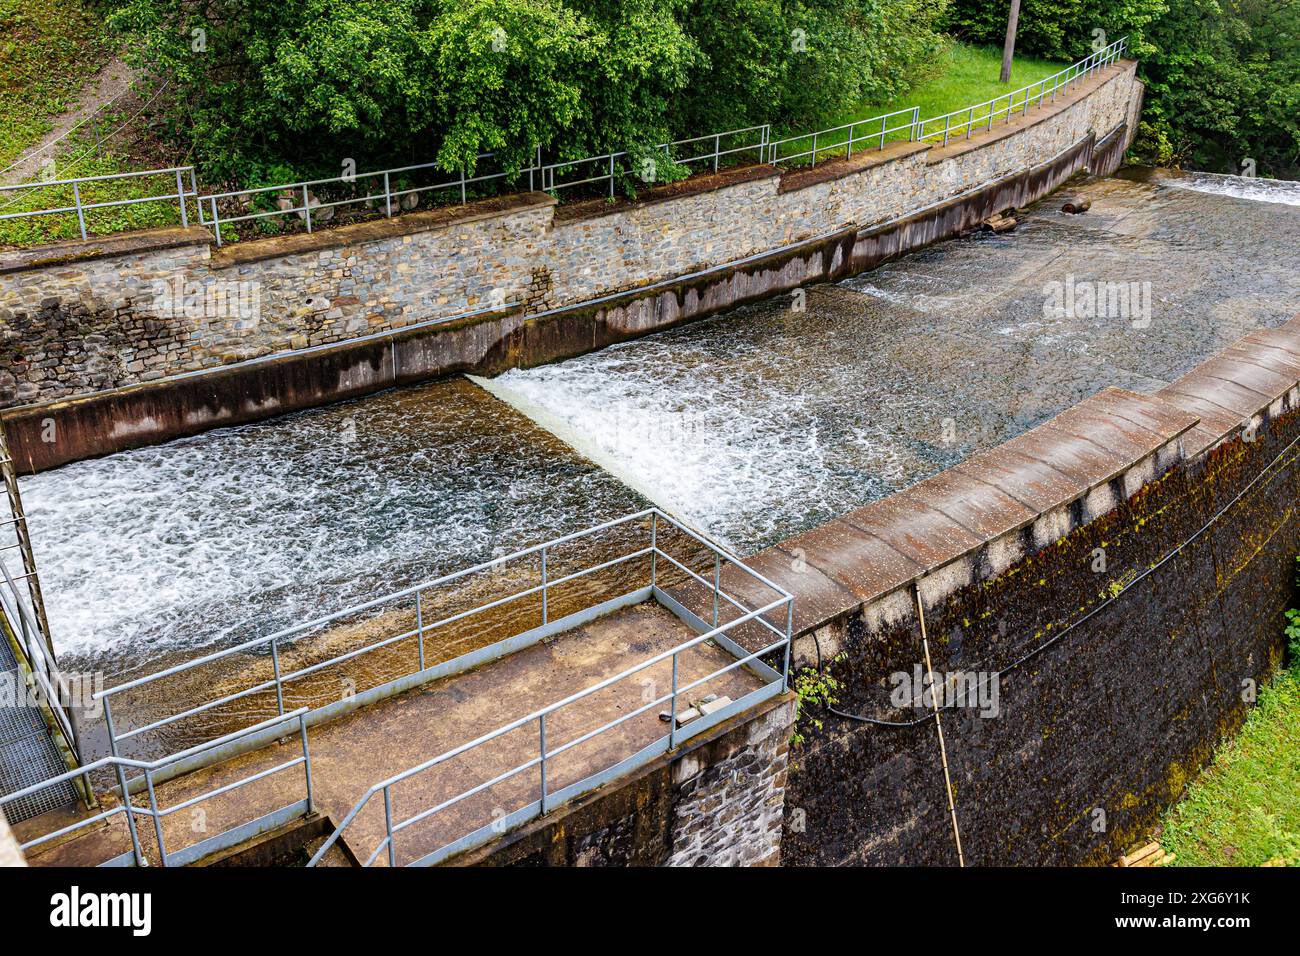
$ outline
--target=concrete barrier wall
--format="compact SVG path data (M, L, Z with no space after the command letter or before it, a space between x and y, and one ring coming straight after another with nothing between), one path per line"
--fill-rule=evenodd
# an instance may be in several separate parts
M879 724L824 713L824 728L803 727L807 742L793 750L782 854L789 864L956 864L958 836L966 864L1107 863L1141 841L1223 739L1241 724L1257 688L1284 654L1284 611L1295 604L1295 557L1300 551L1300 320L1299 316L1282 329L1253 333L1152 397L1108 389L1027 434L900 493L770 548L747 563L796 595L796 668L823 668L840 684L838 710ZM982 681L985 693L940 711L943 747L931 712L894 695L928 673L917 597L924 614L932 673Z
M976 225L996 211L1036 200L1079 171L1109 172L1122 154L1141 89L1132 62L1107 68L1055 102L945 147L906 142L784 175L768 167L751 167L662 187L635 203L588 203L557 208L547 195L527 194L314 233L213 249L204 229L169 230L0 255L0 404L18 459L29 471L464 370L493 374L507 368L553 361L817 281L835 279ZM1097 141L1122 144L1094 164Z
M480 848L451 859L447 865L536 866L774 866L779 864L789 734L794 715L794 699L789 694L737 717L626 779L609 785Z

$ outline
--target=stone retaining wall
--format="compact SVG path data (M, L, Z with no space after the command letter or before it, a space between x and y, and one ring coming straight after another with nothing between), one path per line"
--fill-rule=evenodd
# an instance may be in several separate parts
M803 727L807 742L793 751L782 854L792 864L956 864L958 859L935 717L895 693L925 678L918 599L923 609L934 673L986 692L974 699L948 699L940 717L966 864L1066 864L1107 862L1141 841L1223 740L1241 725L1257 688L1283 656L1284 610L1296 605L1295 560L1300 544L1300 319L1299 315L1281 329L1255 332L1151 397L1109 388L1034 430L915 486L766 550L746 562L796 595L795 669L821 667L840 684L838 709L882 726L824 713L824 728ZM744 595L745 581L732 579L728 587Z
M787 694L734 719L637 772L632 778L612 783L478 849L452 859L448 865L532 866L767 866L779 864L788 741L794 717L794 700Z
M1108 136L1126 144L1140 87L1133 63L1119 63L1091 77L1066 97L947 147L905 142L783 175L768 167L745 168L655 190L636 203L589 203L557 209L550 196L526 194L302 235L213 248L205 229L176 229L0 254L0 406L29 406L4 418L17 424L16 457L33 469L343 398L400 383L466 370L487 373L554 360L816 281L836 278L969 227L1008 205L1031 202L1084 168L1107 173L1119 159L1108 152L1105 168L1093 163L1092 146Z

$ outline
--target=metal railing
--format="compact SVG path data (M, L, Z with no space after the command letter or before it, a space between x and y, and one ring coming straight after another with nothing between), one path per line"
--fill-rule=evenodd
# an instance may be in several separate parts
M478 184L504 180L529 182L527 187L557 194L564 189L605 182L612 197L621 176L642 176L642 171L630 169L625 162L633 155L625 151L543 164L539 147L533 164L515 171L503 171L474 175L460 174L429 185L393 189L395 179L420 174L445 175L436 162L287 184L203 194L199 199L200 223L213 227L219 246L222 242L220 225L273 217L299 216L310 234L322 211L358 205L381 207L387 218L402 208L404 197L447 190L458 192L461 205L468 203L470 188ZM761 162L770 136L770 126L762 125L657 145L669 161L684 165L708 163L716 173L725 157L750 152ZM244 200L269 194L275 194L278 208L222 216L221 205L232 200ZM368 183L364 194L324 202L313 195L314 187L351 187L361 179ZM703 143L711 144L713 149L678 159L672 150ZM496 157L489 152L476 157L476 166ZM749 137L736 145L731 141L736 137ZM648 177L643 180L653 182L653 170Z
M187 200L197 198L198 194L194 166L184 166L151 170L9 185L0 185L0 194L16 193L20 196L25 191L71 187L72 201L63 205L19 212L0 213L0 220L31 218L71 213L76 214L81 239L89 238L86 214L97 210L160 202L174 202L178 203L182 227L187 227L189 223ZM83 187L90 185L114 184L152 176L166 176L175 186L175 190L152 195L111 200L88 201L82 196Z
M15 213L0 213L0 220L76 213L82 238L87 238L86 211L158 201L177 201L183 227L189 223L186 199L195 199L201 224L213 228L218 246L222 244L221 225L273 217L299 216L310 233L324 211L359 204L381 205L389 218L406 197L445 190L458 191L461 204L468 203L470 187L484 182L529 179L529 190L539 188L557 195L564 189L605 183L612 198L620 176L645 178L639 170L626 168L627 151L543 164L540 147L532 165L515 171L500 171L477 175L446 173L434 162L301 182L199 194L192 166L5 186L0 186L0 193L72 186L72 204ZM873 143L882 150L891 135L906 132L910 141L942 138L945 146L954 135L968 137L981 125L989 129L999 119L1027 113L1028 109L1120 58L1126 49L1127 36L1050 77L985 102L921 121L917 107L773 141L770 123L675 141L657 146L671 161L684 165L706 163L717 173L724 158L753 151L759 163L777 165L805 160L814 167L820 155L844 153L851 157L856 147ZM82 185L161 175L175 176L176 190L165 194L88 203L81 198ZM277 208L223 215L221 204L265 195L277 193ZM358 179L369 181L364 194L323 201L311 196L312 187L354 185ZM428 185L393 188L393 177L423 174L451 177ZM712 148L681 159L672 155L673 149L711 143ZM811 139L812 145L782 156L780 147L798 144ZM494 153L478 155L476 163L494 159ZM908 122L890 127L891 120L908 116ZM827 145L825 137L842 137ZM738 145L729 141L742 136Z
M725 157L752 152L759 163L763 162L771 135L770 123L660 144L655 147L656 152L662 151L669 162L685 166L704 162L714 173L718 172ZM556 194L563 189L606 182L609 197L613 197L620 177L628 176L648 184L655 182L655 170L637 170L624 165L624 161L635 158L631 152L621 151L539 166L542 190ZM674 150L683 147L693 147L697 144L711 144L712 149L684 157L674 156ZM576 171L578 178L563 180L564 174ZM741 137L737 144L732 140Z
M222 245L221 226L258 219L296 215L304 221L307 232L314 231L313 214L319 219L322 211L329 211L348 206L368 204L378 206L382 201L385 217L391 217L407 197L443 190L458 190L461 204L467 203L469 188L480 183L527 176L532 190L535 168L531 167L516 174L499 172L470 176L463 171L457 176L424 186L394 188L394 179L425 173L434 176L447 176L436 162L279 185L203 194L198 201L201 225L213 227L218 246ZM222 216L220 204L233 200L253 199L268 194L276 194L277 208ZM365 194L328 201L313 200L312 189L319 186L353 187L359 181L366 181ZM494 159L494 153L478 155L476 162ZM381 186L383 191L373 191Z
M1082 79L1120 59L1126 49L1128 37L1124 37L1057 73L1024 87L972 106L918 121L918 129L914 138L922 141L941 138L945 147L955 135L968 139L978 129L991 129L999 117L1009 122L1013 115L1026 115L1030 107L1041 103L1046 99L1053 103L1059 90L1067 90Z
M314 801L310 752L307 737L306 708L302 708L157 760L144 761L114 756L105 757L59 776L0 797L0 808L46 789L83 777L89 785L90 774L109 769L116 775L120 804L24 842L20 847L25 851L125 815L131 849L99 864L103 866L127 865L148 866L148 856L138 830L136 816L152 819L159 863L164 867L184 865L313 811ZM156 784L159 773L172 765L222 749L244 737L266 731L281 734L286 724L297 721L302 755L200 793L168 807L159 807ZM162 823L168 816L299 766L304 768L305 798L191 845L169 853ZM147 807L136 806L131 795L142 790L147 796ZM138 776L128 779L128 770L141 771Z
M787 690L793 623L793 597L729 553L654 508L622 521L651 516L648 545L621 560L650 555L647 586L624 595L624 603L652 596L699 632L697 636L558 701L501 726L370 787L308 863L314 867L375 798L382 798L385 836L363 862L369 867L384 853L390 866L398 864L397 837L403 832L503 782L530 772L536 773L538 798L491 822L455 837L412 863L427 866L486 841L505 827L517 826L646 763L731 716ZM533 758L398 821L393 814L393 791L400 783L530 725L536 727L537 753ZM556 745L548 740L548 718L561 710L658 665L671 661L670 690L607 722ZM565 786L552 790L547 769L557 757L668 703L667 732L621 760ZM715 712L678 726L679 704L692 691L743 667L760 679L760 687ZM684 685L680 682L681 655L706 643L721 647L736 659ZM712 579L698 573L664 549L662 532L674 529L713 554ZM746 577L774 595L774 599L752 610L722 587L725 568L735 576ZM736 633L750 624L773 633L777 639L753 651L745 650ZM665 562L680 575L686 590L662 587L660 562ZM698 614L684 603L693 586L702 587L705 604ZM781 670L767 666L762 659L780 654ZM723 624L724 602L738 615ZM779 611L783 625L775 625L764 616Z
M286 694L291 685L322 671L407 642L415 644L415 669L403 677L369 689L361 688L347 701L330 703L309 712L313 723L329 719L345 708L353 709L412 679L425 680L471 667L515 649L523 641L534 641L574 626L585 615L572 613L558 619L551 612L554 589L644 558L651 562L653 583L658 583L653 544L558 576L549 557L562 547L640 522L648 523L652 540L663 521L709 548L717 548L654 508L535 545L469 568L423 582L313 620L286 628L96 692L92 699L102 702L112 754L120 757L122 744L260 694L273 695L277 712L284 715ZM215 663L252 654L269 655L272 673L269 679L128 729L118 728L113 707L114 698ZM427 652L430 638L442 629L531 597L540 599L540 625L511 639L430 667ZM396 626L396 633L292 670L282 667L282 652L296 641L338 623L385 611L409 613L415 627ZM532 561L539 583L430 621L427 594L449 586L494 575L504 577L504 568ZM624 595L587 610L602 613L633 600L649 598L648 588L643 595ZM764 579L759 579L778 594L786 593ZM740 565L739 559L727 554L725 563Z
M814 132L786 138L769 143L766 162L773 165L807 160L809 166L815 167L819 154L830 154L850 159L856 146L874 143L877 150L884 150L888 136L907 131L909 141L916 139L919 117L919 106ZM780 147L792 144L802 144L811 140L808 148L782 155ZM890 122L900 117L907 117L907 123L891 126ZM828 136L834 141L825 143Z
M38 624L29 604L31 596L26 596L2 557L0 557L0 573L3 577L0 587L0 610L20 648L41 704L52 716L69 747L79 755L80 749L75 724L65 703L69 695L69 687L47 646L45 634ZM22 518L0 521L3 525ZM9 544L3 550L18 546ZM27 578L32 571L19 577ZM0 640L6 639L0 633Z

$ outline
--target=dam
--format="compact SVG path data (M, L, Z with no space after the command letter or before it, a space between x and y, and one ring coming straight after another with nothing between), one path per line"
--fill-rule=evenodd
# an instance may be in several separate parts
M1106 386L1152 393L1251 331L1283 325L1300 291L1300 273L1268 250L1300 247L1300 221L1286 204L1198 192L1158 178L1097 180L1062 192L1027 211L1024 224L1008 237L983 234L941 245L841 283L809 286L800 312L784 297L559 363L479 381L453 379L75 464L21 480L61 660L69 667L125 679L229 642L255 628L271 631L339 610L384 586L396 588L491 558L502 540L523 544L569 533L654 503L744 556L927 478L1033 428ZM1046 288L1055 282L1124 281L1155 272L1149 317L1054 315ZM1092 201L1085 218L1060 212L1064 201Z
M28 384L50 399L7 414L54 650L64 672L97 675L107 712L77 717L85 784L110 810L60 817L65 832L104 822L92 837L67 840L49 819L24 821L18 836L51 840L36 862L195 862L302 818L311 862L372 863L1100 863L1125 851L1246 712L1234 689L1277 664L1292 524L1298 368L1295 191L1287 186L1137 169L1110 177L1135 114L1119 68L1047 111L951 144L898 143L830 170L731 173L676 202L692 207L736 201L810 203L830 231L801 222L783 244L731 237L729 263L572 305L563 300L606 280L533 270L523 311L464 311L414 326L272 352L288 320L252 331L263 354L135 382L130 362L109 390L84 392L80 363ZM155 255L201 270L264 270L271 296L310 294L303 315L318 335L313 289L275 285L307 258L318 263L307 285L361 267L314 236L214 254L189 234L75 256L53 281L102 282L100 259L148 274ZM674 217L664 205L559 214L536 194L452 225L459 241L505 216L511 243L620 235L622 217ZM892 678L937 671L1005 682L998 721L946 705L926 714L883 693ZM834 214L879 192L843 187L896 171L942 182L939 203L846 227ZM195 839L158 811L158 796L183 809L212 796L225 840ZM230 795L244 783L274 780L272 804L256 808ZM946 177L965 163L985 177L962 192ZM454 805L454 827L406 839ZM978 228L1014 204L1014 231ZM411 245L379 234L383 257ZM1152 685L1168 707L1143 713ZM1130 720L1117 728L1097 698ZM110 778L128 760L141 776ZM978 165L1004 149L1001 168Z

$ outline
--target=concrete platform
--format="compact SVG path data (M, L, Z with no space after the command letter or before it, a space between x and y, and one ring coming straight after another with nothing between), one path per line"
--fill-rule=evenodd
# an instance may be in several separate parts
M371 785L578 692L696 636L683 622L658 604L649 601L615 613L467 673L450 677L364 708L309 732L317 810L338 824ZM535 721L402 783L392 791L394 820L401 821L538 756L538 730ZM302 768L293 768L164 819L164 836L170 853L304 798ZM410 827L397 841L397 863L409 863L539 798L538 768L533 767ZM671 661L664 661L547 717L548 752L670 691ZM664 735L668 725L657 717L665 703L547 761L548 793L618 763ZM297 737L176 779L158 787L159 805L165 808L296 757L300 752ZM32 865L95 865L131 848L124 819L118 819L28 858ZM344 835L355 855L364 861L384 837L383 801L377 796ZM679 655L679 685L685 685L735 661L724 649L707 642ZM737 700L763 683L744 668L737 668L689 693L690 701L713 693ZM69 811L28 821L17 835L22 841L67 823ZM139 817L139 829L152 864L158 860L151 819Z

